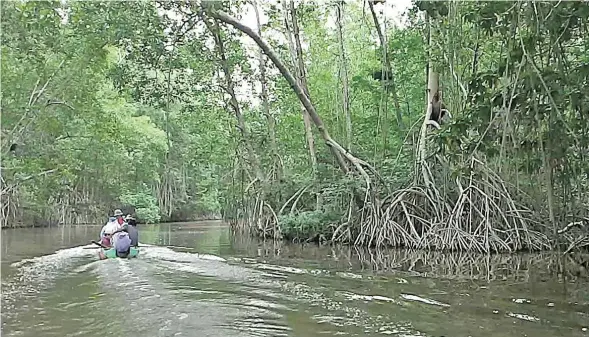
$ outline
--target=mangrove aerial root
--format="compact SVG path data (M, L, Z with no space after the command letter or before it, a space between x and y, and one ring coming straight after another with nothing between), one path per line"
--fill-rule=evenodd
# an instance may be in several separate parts
M433 180L431 184L415 183L411 186L393 193L380 204L371 204L363 209L363 218L355 244L373 246L396 246L420 249L430 249L456 251L495 252L514 252L524 250L541 250L550 248L548 236L534 229L539 223L530 216L531 211L512 197L503 180L479 160L472 156L468 164L467 173L455 175L455 180L447 179L442 193Z

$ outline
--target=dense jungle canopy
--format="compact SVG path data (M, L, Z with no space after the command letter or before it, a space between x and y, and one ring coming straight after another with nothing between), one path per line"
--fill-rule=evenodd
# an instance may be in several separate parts
M2 226L101 223L114 207L131 207L143 223L221 217L250 234L298 241L313 240L343 242L361 245L487 251L512 251L586 245L589 200L589 3L581 1L496 1L412 2L400 26L392 17L396 1L175 1L63 1L5 1L1 2ZM450 115L434 123L440 108L439 96Z

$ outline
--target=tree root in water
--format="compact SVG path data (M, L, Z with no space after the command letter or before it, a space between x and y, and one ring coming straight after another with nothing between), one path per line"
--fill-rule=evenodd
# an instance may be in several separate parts
M442 193L435 184L423 184L415 183L410 187L396 191L379 204L373 204L363 209L364 219L360 225L355 244L370 246L388 246L456 251L473 251L482 253L497 252L514 252L524 250L542 250L551 248L550 241L546 235L532 228L538 227L538 221L531 217L532 211L513 199L501 177L472 156L468 170L468 176L455 176L454 186L445 186L446 193Z

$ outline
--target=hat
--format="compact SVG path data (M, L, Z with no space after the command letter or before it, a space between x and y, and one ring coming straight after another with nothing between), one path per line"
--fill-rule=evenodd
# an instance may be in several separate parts
M116 217L117 216L122 216L123 214L123 213L120 209L116 209L114 212L114 216Z
M134 220L134 218L129 214L127 214L125 218L125 220Z

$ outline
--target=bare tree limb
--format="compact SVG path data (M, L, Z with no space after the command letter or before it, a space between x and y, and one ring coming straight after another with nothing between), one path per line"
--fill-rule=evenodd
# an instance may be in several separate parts
M244 25L224 12L216 10L209 10L209 15L236 28L252 38L264 52L272 61L284 77L295 92L312 119L316 127L319 131L335 157L341 170L347 174L349 170L343 159L341 151L339 151L331 144L335 143L329 134L322 120L302 88L268 44L257 34L250 28Z
M379 21L374 8L374 1L368 1L368 3L379 38L380 44L383 49L383 65L388 76L386 76L387 86L384 94L388 96L388 85L390 85L390 88L393 94L393 103L395 107L396 113L397 122L401 130L405 129L401 114L401 110L398 95L391 63L387 53L388 47L386 44L386 40L383 32L381 29Z

